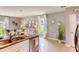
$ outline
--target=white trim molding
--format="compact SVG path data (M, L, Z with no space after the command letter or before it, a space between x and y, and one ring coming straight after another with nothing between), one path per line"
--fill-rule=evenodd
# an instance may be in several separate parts
M46 39L54 40L58 40L58 39L50 37L46 37Z

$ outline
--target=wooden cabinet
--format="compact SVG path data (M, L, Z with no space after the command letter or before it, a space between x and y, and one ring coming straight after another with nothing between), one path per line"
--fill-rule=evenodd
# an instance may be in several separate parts
M12 45L8 47L6 47L2 49L0 49L0 52L16 52L18 48L18 46L19 45L15 44L13 45Z
M15 44L5 48L1 49L0 48L0 52L29 52L29 40L25 40L25 41Z
M10 46L6 47L2 49L0 49L0 52L35 52L39 51L39 35L35 35L35 36L25 38L27 39L21 42L22 41L15 41L20 43L18 43L14 44Z

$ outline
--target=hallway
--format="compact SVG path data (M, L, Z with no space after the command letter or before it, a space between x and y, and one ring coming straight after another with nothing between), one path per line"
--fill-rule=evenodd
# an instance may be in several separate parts
M49 40L47 39L40 38L40 47L39 52L75 52L74 48L68 47L67 47L63 44L59 44L58 42L54 40L50 40L49 38Z

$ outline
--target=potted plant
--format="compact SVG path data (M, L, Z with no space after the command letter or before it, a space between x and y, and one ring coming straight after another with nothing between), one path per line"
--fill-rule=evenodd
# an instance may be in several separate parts
M64 26L63 25L59 25L58 32L58 42L61 43L64 39Z

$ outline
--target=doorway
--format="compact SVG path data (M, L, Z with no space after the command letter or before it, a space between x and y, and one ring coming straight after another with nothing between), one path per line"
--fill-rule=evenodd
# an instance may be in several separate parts
M42 15L40 16L39 17L39 31L40 37L45 38L46 36L47 30L47 26L46 15Z

